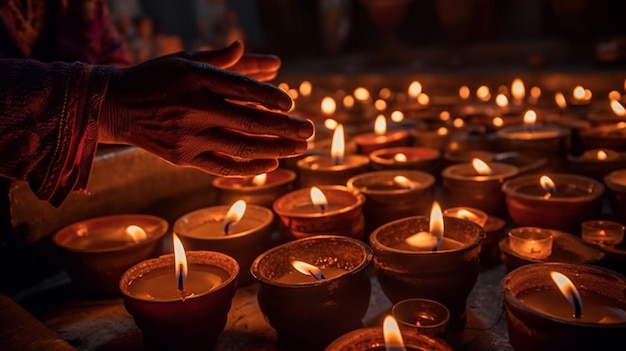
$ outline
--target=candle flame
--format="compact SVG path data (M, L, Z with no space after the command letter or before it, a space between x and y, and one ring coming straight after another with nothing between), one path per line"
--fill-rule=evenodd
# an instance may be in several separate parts
M412 188L414 183L411 180L404 176L396 176L393 178L393 182L401 186L409 188Z
M453 126L456 128L462 128L465 124L464 120L461 118L455 118L453 121Z
M428 105L430 101L430 96L424 93L420 93L417 98L417 102L422 105Z
M478 99L485 102L489 100L491 98L491 94L489 89L487 86L483 85L478 88L477 87L476 95Z
M616 116L622 117L626 116L626 110L622 104L619 101L615 100L611 100L610 103L611 109Z
M560 109L565 109L567 106L567 101L563 93L561 92L556 92L554 98L557 105Z
M174 255L176 279L178 286L178 290L184 290L184 282L186 281L188 273L188 269L187 260L184 248L181 241L175 233L172 234L173 240Z
M511 93L514 99L517 100L523 100L525 96L525 86L523 82L520 78L515 78L512 83L511 88Z
M603 150L598 150L597 155L596 155L598 160L606 160L608 157L607 153Z
M540 87L536 86L533 86L530 90L530 96L535 99L541 98L540 97L542 92Z
M576 287L570 279L566 276L560 273L552 271L550 275L552 279L556 284L559 289L563 295L572 306L574 310L574 317L579 319L582 315L582 300L580 295Z
M592 93L590 89L584 89L584 93L583 100L587 101L591 100L592 96Z
M470 90L468 86L464 85L459 88L459 97L464 100L467 100L470 96Z
M508 98L503 94L498 94L495 101L497 106L503 108L508 106L509 105Z
M435 252L437 250L443 240L444 232L444 227L443 216L441 208L437 201L434 201L431 208L429 224L429 232L419 232L408 237L404 240L407 244L414 247L431 249Z
M336 165L342 164L344 159L345 153L345 142L344 129L342 124L338 124L334 131L331 143L331 151L330 151L332 163Z
M448 133L448 129L444 127L441 127L437 129L437 134L441 136L449 134Z
M491 175L493 172L491 168L489 167L487 163L478 158L473 158L472 161L472 166L476 172L480 175Z
M265 184L267 180L267 173L262 173L253 177L251 183L256 186L261 186Z
M130 225L125 228L125 233L131 237L135 243L139 243L147 239L147 235L145 231L142 227L135 225Z
M621 100L622 96L620 92L615 90L613 90L609 92L608 95L609 100Z
M321 110L324 115L331 115L335 113L336 109L336 104L335 100L331 97L327 96L322 99L321 104Z
M403 339L397 322L393 316L389 315L385 317L383 324L383 332L385 344L386 351L396 351L405 350L404 345Z
M289 90L289 85L287 83L283 82L282 82L280 83L279 83L277 87L282 90L286 92Z
M387 104L385 100L381 99L377 99L374 104L375 109L379 111L383 111L387 108Z
M546 191L545 198L550 198L554 193L556 189L556 185L555 184L551 178L543 174L540 178L540 184L542 188Z
M353 96L351 95L347 95L343 98L342 102L344 106L344 107L349 109L353 107L355 103L355 100Z
M527 111L526 111L523 117L523 121L524 125L528 126L533 125L536 123L537 119L537 115L535 111L531 109Z
M404 119L404 115L401 111L397 111L397 110L391 113L390 117L393 122L398 123L402 122Z
M299 96L298 90L297 90L294 88L290 88L287 92L288 95L294 100L296 100Z
M579 85L573 89L573 93L572 94L574 98L575 99L579 100L583 100L585 97L585 88Z
M310 275L317 280L321 280L326 279L325 276L320 268L314 265L302 261L294 260L290 262L294 268L300 273L306 275Z
M407 156L403 153L398 153L394 155L393 159L397 162L407 162L408 160Z
M411 82L408 88L408 95L413 98L417 98L417 97L422 91L422 86L420 82L418 81L414 81L412 82Z
M247 206L246 202L243 200L239 200L232 204L227 213L225 217L224 216L223 225L224 232L227 236L231 227L235 224L239 222L245 213Z
M451 117L451 115L449 111L445 111L445 110L440 112L439 117L441 121L448 121Z
M369 99L370 98L370 94L368 90L366 88L362 87L358 87L354 90L353 94L356 99L360 101L365 101Z
M390 89L385 87L385 88L380 89L379 93L379 97L383 99L387 99L391 98L392 94L391 90Z
M328 118L324 120L324 125L327 129L331 130L335 130L338 125L338 122L335 120L331 118Z
M328 202L326 197L322 191L317 187L313 186L310 190L310 197L312 202L314 206L315 207L322 211L325 211L328 207Z
M377 135L381 136L386 134L387 130L387 125L385 116L381 114L379 114L376 119L374 125L374 133Z
M299 87L299 91L302 96L309 96L312 92L312 86L311 82L307 81L302 81Z
M504 125L504 121L501 117L497 116L492 119L492 122L493 126L498 127L502 127Z

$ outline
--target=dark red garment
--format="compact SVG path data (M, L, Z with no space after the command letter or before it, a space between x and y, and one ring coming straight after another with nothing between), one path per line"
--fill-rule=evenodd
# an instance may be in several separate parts
M130 61L124 44L109 20L109 14L103 0L35 0L31 1L13 0L0 0L0 175L17 180L27 180L37 197L58 206L72 190L85 190L98 139L98 118L106 90L111 67L102 65L129 65Z

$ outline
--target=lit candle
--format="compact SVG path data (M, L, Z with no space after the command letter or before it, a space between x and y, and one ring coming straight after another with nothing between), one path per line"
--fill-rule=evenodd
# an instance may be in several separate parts
M611 172L604 177L604 182L608 190L609 200L610 206L617 220L623 223L626 223L626 169L622 169Z
M611 99L609 101L609 110L603 109L597 111L593 111L589 112L588 118L594 126L611 125L621 122L626 121L626 109L619 100Z
M474 158L471 163L461 163L449 166L443 170L442 177L443 201L447 207L469 207L478 209L490 214L497 215L501 215L505 214L505 199L504 195L501 191L501 187L504 182L518 175L519 171L517 167L503 163L493 162L487 163L479 158Z
M369 158L362 155L345 155L345 138L343 125L338 125L334 130L331 148L329 155L310 155L298 161L297 165L299 177L298 179L300 187L308 187L316 185L344 185L349 178L365 171L369 168Z
M611 350L624 344L623 336L626 331L626 304L623 298L623 292L626 288L624 277L610 271L589 265L550 263L538 263L521 267L507 274L502 283L502 290L510 342L515 350ZM561 289L552 277L552 272L556 273Z
M260 255L252 265L251 272L259 283L258 304L267 321L276 331L279 344L289 350L302 349L303 344L311 349L322 350L333 340L344 333L362 327L362 320L368 308L370 297L371 283L366 269L372 259L372 250L360 240L340 236L322 235L292 241L269 250Z
M349 179L347 183L348 188L365 196L365 202L363 208L367 234L382 225L394 220L406 217L427 214L434 199L434 192L435 178L430 174L418 171L404 170L387 170L362 173Z
M153 216L133 214L129 215L114 215L95 218L75 223L64 228L55 233L52 240L59 253L62 263L72 280L80 289L89 294L99 296L116 296L120 294L118 286L120 277L128 268L141 261L159 255L162 249L161 239L168 230L168 223L163 219Z
M587 221L581 223L581 236L584 241L598 245L617 245L622 242L624 235L624 225L613 221L597 220Z
M447 238L444 238L444 228L443 215L439 204L435 201L432 206L430 214L429 228L428 231L421 231L406 238L393 247L397 249L407 250L430 251L457 249L463 246L463 244L455 240Z
M184 245L190 250L206 250L217 251L228 255L236 259L241 268L238 281L242 285L253 281L248 269L256 257L271 246L272 242L271 236L274 229L274 215L271 210L257 205L248 205L244 200L238 200L229 206L223 205L207 207L193 211L182 216L175 221L173 231L179 235Z
M368 155L374 151L385 148L404 146L408 145L409 141L409 136L407 132L403 130L388 132L386 119L384 115L381 114L376 117L373 133L360 134L354 137L354 140L357 145L358 152L364 155Z
M602 181L603 177L613 171L626 168L626 156L622 156L619 152L613 150L602 148L585 151L582 155L578 156L568 155L569 168L572 173L583 175Z
M534 260L543 260L549 257L552 252L553 240L552 231L544 229L532 227L519 227L512 229L509 233L509 246L512 251L521 256Z
M522 103L524 98L525 98L525 86L523 82L520 78L515 78L512 83L511 86L511 93L513 97L513 101L518 105Z
M375 252L374 268L384 294L394 303L410 298L425 298L435 300L447 306L450 311L450 324L453 329L462 328L465 324L467 298L478 277L480 244L484 236L484 230L473 222L451 217L442 217L443 222L436 224L437 210L433 208L432 219L425 216L407 217L384 224L372 232L370 239L370 245ZM416 247L406 242L406 238L416 239L422 248ZM418 236L413 236L417 233L425 233ZM437 251L432 250L439 244Z
M407 169L418 170L434 174L438 173L440 169L441 153L438 149L422 147L408 147L395 147L382 149L372 152L369 156L373 168L381 170L398 169Z
M581 222L599 217L601 209L601 199L604 192L604 185L591 178L570 174L552 174L548 176L528 175L518 177L507 181L502 185L502 190L506 195L506 204L510 217L517 226L524 226L554 229L570 233L579 232Z
M287 239L293 239L322 234L332 234L343 235L362 239L364 230L364 219L362 213L362 207L364 203L364 196L355 194L344 186L327 186L314 187L295 190L280 197L274 202L273 208L280 218L280 230ZM323 199L318 196L322 195Z
M489 216L485 212L478 209L467 207L451 207L453 208L448 208L443 211L443 215L446 216L454 217L471 221L484 228L487 222Z
M278 197L293 189L296 178L295 172L287 169L278 168L278 169L252 177L241 178L225 177L215 177L211 184L218 190L216 204L231 204L239 199L243 200L248 204L271 208L274 200Z
M239 271L239 266L234 259L221 253L210 251L192 251L185 253L181 243L174 237L175 253L144 261L132 267L123 274L118 286L124 295L124 306L133 317L137 325L141 330L146 348L164 349L187 349L200 344L213 349L219 334L225 326L228 312L236 290L235 279Z

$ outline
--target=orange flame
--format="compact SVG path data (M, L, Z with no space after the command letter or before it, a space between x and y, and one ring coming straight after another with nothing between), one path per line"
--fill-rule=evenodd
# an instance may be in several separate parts
M417 97L422 91L422 86L420 82L418 81L414 81L412 82L411 82L408 88L408 95L413 98L417 98Z
M385 317L383 324L383 331L385 346L386 351L404 351L405 349L403 339L397 322L394 317L389 315Z
M223 223L224 233L227 234L229 233L229 229L235 224L239 222L245 213L247 206L246 202L243 200L239 200L232 204L224 218Z
M443 216L441 208L437 201L434 201L430 213L429 228L429 232L420 232L410 236L405 239L405 242L409 245L420 248L425 248L432 249L433 251L437 250L443 240L444 232L444 227Z
M545 198L550 198L554 193L556 189L556 185L555 184L551 178L543 174L540 178L540 184L541 186L546 192Z
M397 110L391 113L390 117L393 122L398 123L402 122L404 119L404 115L401 111L397 111Z
M578 100L584 100L585 96L585 88L579 85L574 88L572 94L573 97Z
M354 90L353 94L356 99L360 101L365 101L369 99L370 98L370 94L368 90L366 88L362 87L358 87Z
M517 100L523 100L525 96L525 87L523 81L519 78L515 78L512 83L511 88L511 93L514 99Z
M561 92L556 92L554 98L557 105L560 109L565 109L567 106L567 101L563 93Z
M147 235L145 231L142 227L135 225L130 225L125 228L125 233L131 237L135 243L138 243L143 241L147 239Z
M608 157L607 153L603 150L598 150L597 155L596 155L598 160L606 160Z
M477 87L476 95L479 100L487 102L491 97L491 94L489 89L487 86L483 85L478 88Z
M331 97L327 96L322 99L321 104L321 110L324 115L328 116L334 114L336 110L336 103L334 99Z
M314 206L322 211L326 210L328 206L328 202L326 197L322 191L317 187L313 186L310 190L310 197L312 202Z
M611 108L614 114L620 117L622 117L626 116L626 110L624 107L620 102L615 100L611 100L610 103Z
M322 271L319 267L313 265L302 261L294 260L292 261L291 262L292 266L300 273L313 276L316 280L319 280L326 279Z
M582 300L580 295L577 289L570 279L566 276L560 273L552 271L550 275L552 279L556 284L559 289L563 295L568 301L572 306L574 310L574 317L579 319L582 315Z
M404 176L396 176L393 178L393 182L399 185L404 187L411 188L413 187L413 181Z
M508 106L509 105L508 98L503 94L498 94L495 101L497 106L503 108Z
M407 162L408 160L407 156L403 153L398 153L394 155L393 159L397 162Z
M379 111L383 111L387 108L387 104L385 100L381 99L377 99L374 104L375 109Z
M343 98L342 102L344 106L344 107L348 108L348 109L353 107L355 103L355 100L353 96L351 95L347 95Z
M331 143L331 151L330 151L332 163L336 165L342 164L344 159L345 153L345 142L344 129L342 124L338 124L335 129L333 135Z
M172 234L173 240L174 255L176 279L178 286L178 290L184 290L184 284L187 278L188 273L188 269L187 260L184 248L181 241L175 233Z
M305 96L309 96L312 92L312 86L311 82L307 81L302 81L299 87L299 89L300 95Z
M535 111L531 109L527 111L526 111L523 117L523 123L528 126L529 125L533 125L536 123L537 119L537 115Z
M491 175L493 172L491 168L487 165L487 163L478 158L473 158L472 161L472 166L476 172L480 175Z
M252 184L256 186L261 186L265 184L267 180L267 173L262 173L257 175L252 178Z
M381 114L379 114L376 119L374 125L374 133L377 135L381 136L386 134L387 130L387 125L385 116Z
M502 127L504 124L504 120L500 117L498 116L493 118L492 121L493 126L498 127Z
M459 97L464 100L467 100L470 96L470 90L468 86L467 86L464 85L459 88Z

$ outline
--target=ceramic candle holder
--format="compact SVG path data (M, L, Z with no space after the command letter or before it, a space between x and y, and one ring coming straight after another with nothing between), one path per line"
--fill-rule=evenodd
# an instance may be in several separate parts
M621 169L626 168L626 156L613 150L605 149L593 149L585 152L579 156L568 155L569 170L573 173L593 178L597 180L602 181L604 177L611 172ZM601 154L600 159L598 156L599 152Z
M428 214L434 198L434 189L435 179L430 174L418 171L389 170L369 172L350 178L347 184L348 188L365 196L365 202L363 208L367 234L382 225L394 220L406 217ZM399 176L405 177L411 183L407 184L400 184L393 180Z
M517 126L505 127L497 131L499 143L499 150L508 151L516 151L538 157L549 156L549 161L548 165L552 166L552 171L558 171L563 169L565 165L565 158L568 151L569 136L570 134L569 130L556 126L550 125L529 127L525 125L515 125Z
M185 214L176 220L173 230L178 236L187 250L202 250L222 252L234 258L240 266L238 282L241 286L253 281L249 269L252 263L257 256L272 246L272 238L274 215L272 211L264 207L253 205L247 205L246 212L240 221L230 227L228 236L224 233L223 222L230 206L214 206L201 209Z
M443 201L446 207L461 207L465 206L475 208L483 211L491 215L502 216L506 214L505 197L501 190L502 184L506 181L518 175L517 167L502 163L493 162L488 164L493 172L489 175L479 175L473 167L471 163L463 163L450 166L443 170L442 177Z
M133 265L151 257L155 257L161 253L163 248L162 238L168 230L168 223L163 219L153 216L137 214L107 216L90 219L72 224L60 230L53 236L52 240L58 252L62 263L72 280L81 290L89 295L105 297L119 296L119 280L122 274ZM141 227L145 232L146 238L137 242L126 232L126 226L135 225Z
M588 128L580 131L580 140L582 148L586 150L602 148L618 151L626 151L626 125L617 124L615 125L605 125Z
M446 306L436 301L427 299L414 298L400 301L392 307L392 314L398 323L403 335L412 334L424 334L433 337L445 338L449 322L450 313Z
M626 223L626 169L622 169L610 173L604 177L604 182L608 190L609 200L615 219L620 222Z
M417 251L406 248L405 239L416 233L429 230L429 218L422 216L416 216L393 221L376 229L370 236L370 244L375 253L374 268L384 294L394 303L410 298L428 298L442 303L450 310L450 325L452 329L459 329L464 327L466 319L466 300L478 277L480 244L485 235L482 228L470 221L444 216L444 238L450 239L457 244L452 249L444 249L445 241L439 251Z
M610 350L623 349L626 344L623 337L626 332L626 302L622 293L626 290L626 282L623 276L601 268L585 265L553 263L540 263L521 267L507 274L502 283L502 292L510 342L515 351L582 350ZM563 274L571 280L581 296L582 306L582 318L574 318L574 309L562 295L549 274L553 271Z
M509 233L509 246L511 250L519 255L529 259L538 260L543 260L550 256L552 252L553 240L552 231L539 228L529 227L520 227L512 229Z
M451 139L451 133L449 129L444 130L439 128L433 129L417 129L412 131L412 135L414 142L414 146L423 147L440 150L446 150Z
M485 230L485 237L481 244L480 260L481 264L490 265L500 263L501 259L500 260L501 253L499 247L499 243L505 236L506 221L500 218L493 216L489 216L483 229Z
M373 169L377 170L406 169L417 170L433 174L438 174L440 169L441 153L435 149L420 147L395 147L393 148L381 149L373 152L369 155L371 163ZM404 155L407 160L398 160L398 154Z
M372 250L360 240L337 236L318 236L293 241L274 248L260 255L254 262L251 269L252 274L259 281L258 301L260 309L271 326L276 330L279 344L286 349L310 349L319 350L344 333L362 327L362 320L368 308L371 286L366 270L372 258ZM311 276L296 271L291 263L294 259L317 266L323 273L326 279L317 280Z
M546 197L546 191L540 186L540 174L532 174L518 177L507 181L502 185L502 189L506 196L506 205L510 217L517 226L526 227L536 227L554 229L570 233L577 233L583 221L600 217L602 196L604 192L604 186L599 182L591 178L569 174L548 174L557 187L552 196Z
M333 164L330 157L326 155L312 155L302 159L297 162L298 176L298 182L300 188L322 185L345 185L348 179L369 169L369 157L362 155L345 155L343 162L339 164Z
M208 251L186 251L189 268L186 291L191 294L183 299L177 289L174 258L173 254L165 255L158 258L144 261L132 267L124 273L119 283L119 287L124 296L124 306L133 317L136 324L141 329L146 349L163 350L186 350L213 349L219 335L225 326L232 299L236 291L236 277L240 271L235 259L221 253Z
M335 186L328 185L319 187L328 200L328 207L325 211L314 206L310 198L310 188L299 189L286 194L275 200L273 207L274 211L278 214L280 231L286 240L292 240L321 234L346 236L359 239L363 238L365 223L362 210L365 200L363 195L355 194L344 186Z
M368 156L373 152L377 150L395 147L409 146L410 140L408 132L401 130L394 130L382 135L378 135L374 133L368 133L356 135L353 139L357 146L357 153Z
M352 331L340 337L331 343L324 351L384 351L388 350L385 345L383 328L379 327L365 328ZM403 333L402 335L405 347L404 351L452 351L452 348L440 339L433 338L423 334Z
M276 198L292 190L293 189L296 176L295 172L287 169L278 169L267 173L267 177L265 183L261 185L252 184L252 177L248 178L236 178L216 177L213 181L213 186L218 189L217 204L231 204L238 200L243 200L248 204L271 208L273 203Z

